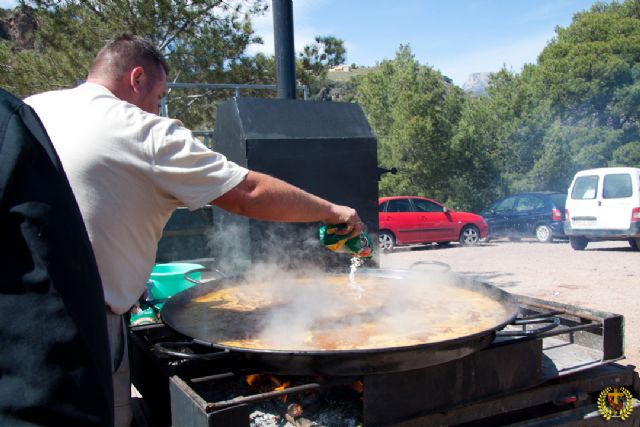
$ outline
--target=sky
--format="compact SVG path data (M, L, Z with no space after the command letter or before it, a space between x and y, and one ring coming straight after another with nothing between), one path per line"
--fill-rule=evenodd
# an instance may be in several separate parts
M292 0L293 10L295 50L300 51L306 45L314 42L315 36L334 36L344 41L347 52L346 64L354 63L360 66L372 66L386 59L392 59L401 44L408 44L418 62L432 67L452 79L455 84L462 86L470 74L478 72L495 72L504 66L517 74L525 63L534 63L545 46L554 36L555 26L568 27L575 13L589 9L596 2L591 0L326 0ZM263 52L273 55L273 20L270 12L256 19L254 25L257 33L263 37L265 44L250 46L249 53ZM16 4L16 0L0 0L0 7L11 8Z
M360 66L372 66L386 59L393 59L401 44L409 45L417 61L421 64L430 66L452 79L455 84L462 86L470 74L478 72L495 72L504 66L515 73L520 72L524 63L535 63L539 54L554 35L556 26L568 27L575 13L590 9L595 2L590 0L339 0L293 0L294 42L296 51L300 51L306 44L313 43L315 36L334 36L344 41L347 53L346 65L354 63ZM273 22L271 12L255 22L256 32L264 37L264 46L252 46L250 51L273 53Z

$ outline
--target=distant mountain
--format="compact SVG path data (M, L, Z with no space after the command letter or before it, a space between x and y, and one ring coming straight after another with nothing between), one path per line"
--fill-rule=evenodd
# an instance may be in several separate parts
M488 85L489 78L491 73L488 72L472 73L463 84L462 87L463 90L472 94L479 96L486 94L486 89Z

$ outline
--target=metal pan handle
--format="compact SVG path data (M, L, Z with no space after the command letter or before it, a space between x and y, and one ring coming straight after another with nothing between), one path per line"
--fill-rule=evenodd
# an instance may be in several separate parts
M199 268L187 271L184 275L184 279L194 284L199 285L202 283L200 280L194 279L188 276L191 274L197 272L201 272L205 271L209 272L213 272L220 276L220 280L226 277L224 274L217 269L213 268L214 269L208 269L210 268L202 267L204 268Z
M175 350L172 348L185 347L195 344L191 341L182 341L180 342L168 342L156 343L154 346L154 351L169 356L192 360L208 360L219 359L227 356L231 352L227 349L218 352L195 354L197 353L188 353Z
M513 325L522 326L522 330L513 330L509 331L501 330L496 332L496 336L503 337L515 337L536 336L536 335L550 330L560 325L560 318L556 316L549 316L545 317L539 316L541 317L534 317L523 319L517 319L511 323ZM533 324L544 324L544 326L527 330L526 327Z

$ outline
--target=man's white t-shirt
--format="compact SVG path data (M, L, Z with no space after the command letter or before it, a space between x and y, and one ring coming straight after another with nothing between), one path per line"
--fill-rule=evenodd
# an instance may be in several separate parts
M95 254L104 289L106 304L115 314L123 314L135 303L143 292L155 261L157 245L165 225L174 209L181 206L196 209L219 197L240 183L247 174L247 170L204 146L177 120L157 116L119 99L101 85L86 83L72 89L49 92L29 97L24 101L34 108L44 125L60 158L80 208Z

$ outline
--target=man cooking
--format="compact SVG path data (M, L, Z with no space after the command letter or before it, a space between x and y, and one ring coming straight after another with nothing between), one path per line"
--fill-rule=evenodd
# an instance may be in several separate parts
M201 144L179 121L156 115L159 103L165 94L168 66L162 55L152 44L137 36L123 35L109 41L96 56L85 83L75 88L38 94L25 100L39 115L57 151L76 197L94 250L104 289L113 368L116 425L129 425L131 421L129 372L126 343L126 330L122 316L138 299L143 292L155 260L157 245L165 225L174 209L183 205L193 210L209 203L234 213L266 221L345 223L347 235L354 236L361 232L363 225L355 209L329 202L273 177L243 168Z

